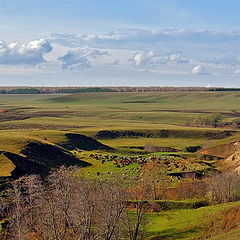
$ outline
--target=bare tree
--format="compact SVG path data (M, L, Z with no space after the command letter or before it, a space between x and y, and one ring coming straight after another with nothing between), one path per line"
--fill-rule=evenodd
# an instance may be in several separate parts
M165 185L163 184L167 184L169 180L165 173L166 173L166 171L161 164L161 163L155 160L152 160L143 165L142 170L142 188L143 194L141 198L145 198L147 197L153 199L151 200L155 200L159 199L158 192L159 187Z
M121 239L122 235L122 224L123 214L128 204L123 186L121 186L121 183L113 181L113 182L110 181L106 182L100 182L98 188L99 188L98 195L98 209L97 216L99 220L97 226L101 235L101 239L106 240L117 239Z
M146 206L146 202L142 200L134 201L135 211L125 211L125 224L127 231L127 236L129 240L142 240L144 237L145 232L146 220L145 214L147 209Z
M73 199L70 211L71 222L70 226L75 237L71 239L75 239L87 240L96 239L98 236L98 231L96 231L96 216L95 218L97 206L96 201L97 200L96 185L93 181L82 178L80 179L74 179Z
M69 234L68 230L71 223L69 213L71 205L72 193L72 188L73 190L70 173L72 171L65 168L61 168L54 172L49 176L45 185L44 193L42 196L42 204L43 204L41 217L38 226L41 226L40 231L43 239L56 240L62 240L66 238Z
M234 201L236 201L240 199L240 177L237 173L233 172L228 172L224 173L218 174L208 179L208 188L210 195L210 197L213 203L224 203Z
M134 214L128 210L130 196L127 195L126 186L119 180L92 180L84 178L75 177L71 169L61 168L54 172L44 181L35 176L27 176L11 183L7 194L8 212L7 218L9 219L7 240L28 240L33 239L56 240L123 240L127 239L132 240L139 240L143 239L144 226L145 206L143 201L136 202Z
M7 207L7 215L6 217L12 221L8 222L10 223L8 227L8 239L25 240L26 238L26 229L25 222L26 218L25 217L28 210L24 203L24 201L22 197L22 191L21 193L22 187L22 179L19 179L19 180L11 182L7 193L8 199L12 199L11 203Z

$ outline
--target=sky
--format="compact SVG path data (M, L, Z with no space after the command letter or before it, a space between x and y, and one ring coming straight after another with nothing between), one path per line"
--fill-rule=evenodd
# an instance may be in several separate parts
M0 0L0 86L7 86L199 86L240 87L240 0L134 0L40 0Z

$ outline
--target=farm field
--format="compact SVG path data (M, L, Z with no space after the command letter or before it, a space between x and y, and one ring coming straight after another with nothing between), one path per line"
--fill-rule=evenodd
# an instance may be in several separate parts
M180 183L187 184L196 180L202 183L203 179L211 176L220 170L224 172L223 162L240 149L240 105L240 92L183 92L129 93L109 92L106 93L52 94L28 95L0 95L0 176L1 182L7 179L16 178L25 174L38 174L45 176L50 171L62 165L71 166L78 165L77 176L82 176L92 179L97 178L101 179L119 177L129 182L134 181L140 181L144 176L144 170L148 163L156 163L160 173L158 177L164 178L167 186L164 185L164 197L161 191L161 201L185 201L202 200L201 193L184 198L180 193L175 191ZM239 202L204 206L195 209L178 209L155 211L150 210L146 213L147 219L146 239L157 240L183 240L200 239L206 235L210 240L227 239L239 239L240 215L237 223L229 231L221 232L222 236L216 236L216 232L211 233L207 232L212 220L217 216L224 216L225 210L240 206ZM221 116L218 125L205 125L197 126L193 124L198 118L207 119L214 114ZM149 181L149 177L155 174L150 165L145 181ZM156 185L160 190L163 188L158 181Z

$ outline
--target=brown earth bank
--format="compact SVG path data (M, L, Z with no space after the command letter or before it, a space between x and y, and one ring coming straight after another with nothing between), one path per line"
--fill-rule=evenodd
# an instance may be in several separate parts
M236 207L231 207L230 209L226 210L214 215L211 219L209 226L207 226L207 227L204 234L204 238L200 238L202 239L206 239L210 237L215 236L220 234L229 232L240 227L240 207L238 206Z
M223 131L217 131L211 130L213 131L207 130L203 131L193 130L146 130L142 131L138 130L126 130L122 131L112 130L113 131L103 130L105 131L100 131L96 134L96 138L101 139L107 139L128 138L135 138L139 137L152 138L168 138L172 137L189 138L205 138L210 140L217 139L223 139L232 136L237 131L227 131L229 130Z
M239 150L233 154L222 162L221 165L221 169L224 171L232 171L236 172L240 174L240 150Z
M145 153L154 152L180 152L180 150L172 147L164 146L157 146L149 144L143 147L144 146L125 146L122 148L131 149L145 150L144 154Z
M240 150L240 141L232 141L234 142L229 142L231 143L221 145L207 149L200 150L199 153L201 154L215 156L222 158L227 158L231 156L233 154L239 150Z

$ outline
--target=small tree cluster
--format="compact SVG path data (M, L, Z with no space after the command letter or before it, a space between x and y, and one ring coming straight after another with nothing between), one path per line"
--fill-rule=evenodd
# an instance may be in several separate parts
M206 182L201 180L196 180L194 181L189 181L181 182L176 186L175 191L176 196L177 200L192 199L194 198L199 199L204 199L207 193L207 186L208 186Z
M141 180L140 185L141 190L140 199L145 199L157 200L165 198L166 188L169 186L170 178L166 173L166 169L162 166L160 162L155 160L151 160L146 163L142 166Z
M175 189L175 194L178 200L198 198L203 199L207 199L210 203L215 204L225 203L232 202L240 200L240 175L235 172L225 172L223 173L218 173L214 175L203 180L185 181L178 184Z
M196 118L192 120L188 120L186 123L187 126L200 127L212 127L216 128L217 127L221 127L222 123L222 119L223 119L222 115L218 113L214 113L206 116L201 115Z
M224 173L218 174L208 179L208 187L209 197L211 201L212 202L217 204L220 203L224 203L238 201L240 200L240 175L235 172L228 172Z

